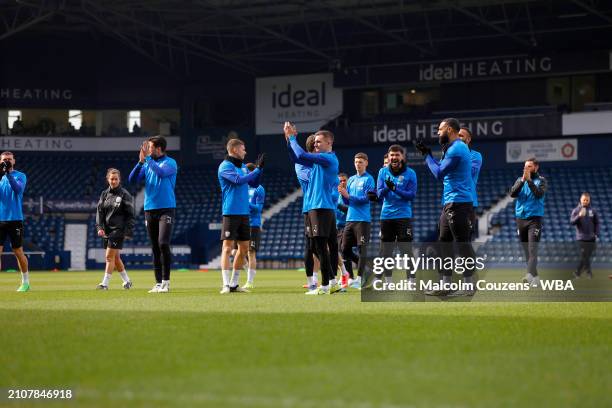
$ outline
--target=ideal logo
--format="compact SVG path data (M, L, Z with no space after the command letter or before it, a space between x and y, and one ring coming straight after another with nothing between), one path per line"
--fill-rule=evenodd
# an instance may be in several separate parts
M285 89L279 90L277 86L273 86L272 97L272 108L278 108L303 107L308 106L312 107L317 106L324 106L326 103L326 85L325 81L321 81L318 88L304 89L294 89L291 83L287 84Z

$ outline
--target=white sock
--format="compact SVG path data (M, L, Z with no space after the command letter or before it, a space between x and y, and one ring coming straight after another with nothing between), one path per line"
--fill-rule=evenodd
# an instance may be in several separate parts
M348 271L347 271L345 266L344 263L341 263L341 267L342 275L344 276L348 275Z
M317 272L313 272L313 276L312 276L314 280L315 284L318 280L317 275Z
M325 286L321 285L320 289L321 289L325 291L329 291L330 285Z
M336 278L335 278L331 280L330 281L330 285L333 286L337 285L337 283L338 283Z
M105 273L104 276L103 281L102 279L101 285L106 286L108 286L112 275L110 274Z
M29 284L29 271L25 271L27 272L22 272L21 275L22 280L22 284Z
M392 283L393 281L392 276L386 276L384 277L385 283Z
M239 285L238 281L239 282L240 271L238 270L233 270L232 273L231 282L230 286L234 287Z
M249 267L247 274L247 282L252 283L253 283L254 278L256 273L256 270L254 269L250 269Z
M359 282L360 284L361 280L361 276L356 276L358 277L355 277L354 281Z
M170 281L168 280L162 280L162 284L161 282L162 287L169 287L169 285Z
M229 286L230 284L230 271L228 270L222 270L222 276L223 286Z
M311 286L316 285L316 281L315 281L313 276L307 276L307 282L309 286Z
M125 271L120 271L119 273L123 282L125 283L129 281L130 280L128 274L127 276L127 272L124 270Z

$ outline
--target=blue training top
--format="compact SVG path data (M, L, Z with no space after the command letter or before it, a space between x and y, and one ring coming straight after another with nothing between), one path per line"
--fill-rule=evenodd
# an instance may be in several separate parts
M265 188L260 184L257 188L249 187L249 207L250 211L249 215L251 227L261 227L262 223L261 217L265 199Z
M128 179L130 183L145 181L145 192L144 211L167 208L176 208L176 202L174 189L176 184L176 177L178 169L176 161L166 155L164 155L156 159L146 156L144 164L138 163L131 172Z
M374 179L368 172L365 172L361 175L355 174L348 179L347 186L347 191L349 195L348 199L344 198L344 202L348 205L347 222L371 222L370 203L367 193L376 189Z
M222 194L222 215L226 216L233 215L242 215L247 216L250 214L249 201L249 186L258 188L261 170L258 168L249 173L245 165L241 162L239 167L227 158L219 165L218 172L218 178Z
M473 203L472 192L471 157L469 149L461 139L457 139L449 145L443 160L439 162L430 155L426 155L426 162L430 170L436 179L443 178L443 205L451 203Z
M25 174L16 170L12 170L12 171L4 175L0 181L0 221L23 221L22 201L27 182L27 178Z
M306 212L315 209L326 209L335 210L336 204L333 198L333 190L338 186L338 160L334 152L310 153L305 152L298 143L295 136L289 137L290 147L298 160L300 160L307 164L312 165L309 184L307 189L304 193L304 206L303 210Z
M380 217L381 220L388 219L404 219L413 217L412 204L417 192L417 179L416 172L406 165L403 171L396 176L393 173L387 166L380 169L377 180L377 194L379 198L383 199L383 204ZM388 178L395 183L395 191L391 191L387 186L385 182Z

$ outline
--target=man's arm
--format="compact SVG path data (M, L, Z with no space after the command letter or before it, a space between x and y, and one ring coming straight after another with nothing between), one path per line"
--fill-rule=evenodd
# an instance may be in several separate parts
M539 186L535 184L532 180L527 180L527 183L530 189L534 195L538 199L543 197L547 189L547 182L545 178L544 177L540 177L540 184Z
M571 214L570 217L570 223L571 225L575 225L577 224L580 217L579 216L580 209L578 207L573 209Z
M10 185L14 192L18 195L22 194L25 188L25 180L23 180L19 177L14 177L12 173L13 172L8 172L6 175L10 184Z
M313 164L318 164L324 167L328 167L332 163L330 159L321 154L311 153L307 153L299 144L295 136L291 136L289 139L290 146L296 156L297 160L302 160L306 163Z
M142 165L139 161L129 174L128 181L129 184L135 184L144 180L145 173L143 163Z
M471 167L471 173L472 177L473 177L479 173L482 166L482 157L481 155L477 155L475 160L472 160Z
M431 172L437 180L441 179L445 176L451 171L457 167L460 162L461 158L456 156L449 157L445 157L440 163L430 155L426 155L426 162Z
M384 199L386 196L390 191L385 182L384 177L382 172L379 172L379 174L377 180L376 192L379 199Z
M149 168L158 176L163 178L168 177L177 173L177 169L176 165L172 162L165 162L160 165L156 161L151 158L151 156L147 156L145 159L145 165Z
M235 167L231 165L231 167L223 170L220 175L223 178L232 184L241 185L256 180L258 185L259 176L262 171L258 168L246 175L239 174Z
M521 191L524 184L524 182L521 177L519 177L511 188L510 191L510 195L513 199L519 196L520 192Z
M259 187L260 185L261 176L262 172L262 169L257 168L258 172L257 176L253 179L249 181L248 182L249 186L255 188ZM251 172L252 173L255 171Z
M302 165L308 167L312 167L312 163L309 163L302 159L301 160L296 157L295 153L291 147L289 143L287 144L290 159L293 163Z

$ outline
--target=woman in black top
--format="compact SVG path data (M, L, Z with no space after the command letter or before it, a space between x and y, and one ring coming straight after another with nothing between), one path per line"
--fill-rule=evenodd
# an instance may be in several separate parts
M111 167L107 172L106 178L109 185L107 189L102 192L97 208L96 226L98 236L104 238L104 247L106 250L105 258L106 262L104 279L97 287L98 290L107 290L113 270L116 268L120 275L123 281L123 289L131 289L132 283L128 276L123 263L120 257L120 252L123 246L124 239L131 239L133 235L133 230L135 222L134 209L134 200L128 191L121 187L120 171Z

